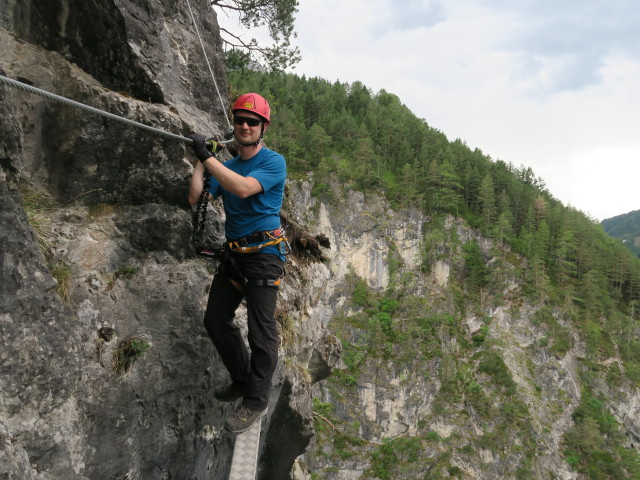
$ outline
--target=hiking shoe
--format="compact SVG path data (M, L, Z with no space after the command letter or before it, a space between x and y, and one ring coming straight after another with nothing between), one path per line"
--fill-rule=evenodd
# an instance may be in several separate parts
M266 413L268 409L254 410L241 406L234 414L226 419L225 426L230 432L237 433L243 432L249 429L255 421L263 417Z
M244 396L245 390L243 387L234 382L222 388L218 389L214 392L214 397L220 401L225 402L231 402Z

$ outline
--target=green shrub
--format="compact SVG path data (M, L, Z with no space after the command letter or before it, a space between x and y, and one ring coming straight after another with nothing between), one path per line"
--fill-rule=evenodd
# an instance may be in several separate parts
M131 279L132 278L138 273L139 269L139 268L134 266L128 265L124 265L119 268L118 269L114 274L117 278Z
M624 435L621 431L614 417L610 414L603 401L585 389L582 394L580 404L573 414L574 425L566 434L564 440L565 449L564 453L566 461L590 480L599 480L612 479L619 480L640 478L640 455L634 450L621 446L624 442Z
M113 353L113 362L115 373L125 373L131 370L136 360L146 351L150 348L150 344L146 340L134 337L130 337L122 341Z
M483 343L487 337L489 333L489 327L486 325L482 325L480 329L473 334L472 337L474 344L479 345Z
M361 307L367 307L369 300L369 290L365 280L357 277L354 287L352 295L352 301L354 306Z
M624 367L626 376L636 383L640 385L640 364L631 361L624 363Z
M516 390L516 385L502 357L495 351L485 353L479 365L478 370L492 377L494 383L505 388L507 394L513 394Z
M415 464L422 458L423 450L421 439L414 437L399 437L391 440L385 439L382 444L371 454L371 465L366 472L380 479L385 480L403 477L397 474L408 464Z

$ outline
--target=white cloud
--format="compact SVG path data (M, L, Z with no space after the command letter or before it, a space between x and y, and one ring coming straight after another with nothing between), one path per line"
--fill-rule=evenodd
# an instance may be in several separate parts
M556 198L599 220L612 217L633 210L637 210L640 205L637 188L637 184L640 173L638 166L640 162L640 152L638 148L612 147L599 150L579 152L569 158L562 164L555 167L547 167L545 177L549 179L547 186L550 191L557 193ZM636 206L620 210L619 205L629 205Z
M385 16L379 16L375 28L383 32L401 30L403 31L426 27L431 27L443 21L445 17L445 6L443 0L405 0L400 4L391 0L386 3Z

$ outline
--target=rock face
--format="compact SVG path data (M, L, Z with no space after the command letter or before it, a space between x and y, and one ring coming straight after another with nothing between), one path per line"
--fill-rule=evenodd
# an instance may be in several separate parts
M298 215L331 238L332 248L328 264L333 283L340 284L331 303L333 315L328 327L349 346L336 370L345 372L313 385L317 434L297 464L296 479L433 478L500 479L509 478L572 479L584 478L567 462L565 439L573 424L572 415L581 402L584 385L584 343L575 335L572 348L562 355L553 352L547 343L548 328L537 319L537 306L525 303L514 272L503 266L501 279L490 301L480 298L466 313L456 334L449 313L458 311L453 286L462 267L459 246L476 241L489 265L504 254L489 240L451 217L441 226L415 212L395 212L378 199L352 192L331 204L312 205L314 201L306 199L303 186L294 204L313 206ZM607 409L621 426L622 446L638 451L636 406L640 392L631 382L607 382L605 365L592 386L599 398L607 398ZM374 309L337 292L353 290L344 281L350 273L364 280L371 290L415 298L420 310L399 313L391 333L377 332ZM422 340L418 326L408 330L398 322L410 322L411 316L418 316L418 325L445 319ZM430 245L430 271L421 268L421 256L426 255L425 240L435 228L442 232L437 245ZM399 308L411 309L411 301ZM499 305L492 302L500 295Z
M233 440L223 429L224 420L234 406L216 402L212 390L229 379L201 323L215 262L196 258L191 247L191 212L185 199L193 163L183 143L2 85L0 89L1 172L0 198L0 477L14 479L227 478ZM0 8L0 66L7 76L88 105L180 136L196 130L218 135L227 126L225 112L208 71L184 1L61 1L47 2L4 2ZM310 376L304 373L310 363L322 379L338 357L320 314L314 311L319 295L306 293L329 275L325 266L307 259L302 266L293 255L277 318L283 326L282 361L277 371L263 442L261 478L288 478L294 459L303 452L311 436ZM192 3L220 91L227 91L216 18L205 0ZM208 239L220 241L223 219L218 205L209 211Z

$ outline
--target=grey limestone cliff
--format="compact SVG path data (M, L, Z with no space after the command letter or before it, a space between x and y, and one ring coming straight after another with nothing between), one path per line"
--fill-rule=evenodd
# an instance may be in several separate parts
M222 426L233 406L221 404L212 397L213 389L229 380L201 323L214 262L196 257L191 247L191 211L185 199L193 164L186 144L2 85L0 89L1 172L0 197L0 479L158 479L162 478L225 479L228 473L233 439ZM227 103L221 105L198 44L185 3L174 1L61 1L47 2L4 2L0 8L0 67L8 77L135 121L182 136L194 130L218 134L225 128ZM288 478L293 460L304 451L312 433L309 367L325 377L338 348L313 308L318 299L306 289L328 274L323 264L307 259L302 267L293 255L277 318L283 326L282 352L262 441L261 478ZM227 86L215 16L205 1L192 2L225 103ZM222 224L219 206L209 212L209 239L220 240Z

